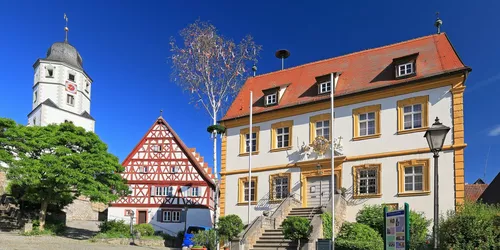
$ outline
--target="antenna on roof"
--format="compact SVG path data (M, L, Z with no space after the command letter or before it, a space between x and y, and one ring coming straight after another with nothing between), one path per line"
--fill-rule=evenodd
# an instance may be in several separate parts
M491 144L489 147L489 148L486 158L486 160L484 170L483 179L487 178L486 177L486 170L488 162L488 160L491 148Z
M162 117L163 110L161 108L160 113L160 117Z
M282 71L284 68L284 59L288 58L290 56L290 52L287 50L285 49L280 50L276 51L275 56L280 59L282 60Z
M441 27L443 23L442 21L439 17L439 12L436 12L436 20L434 25L437 27L437 34L440 34L441 30L440 32L440 27Z
M257 66L255 65L252 66L253 76L255 77L256 76Z

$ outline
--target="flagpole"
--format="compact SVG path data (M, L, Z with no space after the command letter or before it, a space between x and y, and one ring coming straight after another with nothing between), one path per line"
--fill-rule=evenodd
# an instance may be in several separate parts
M335 226L335 179L334 170L335 166L334 162L335 158L335 137L334 128L335 130L334 121L334 101L335 85L334 81L336 77L336 73L331 73L330 77L331 95L330 93L331 99L331 129L331 184L331 188L332 186L331 192L332 198L331 196L332 216L332 249L336 248L335 247L335 238L334 234Z
M247 217L248 225L250 224L251 205L252 197L251 188L252 190L252 175L251 171L253 147L252 138L253 140L253 128L252 130L253 122L253 115L252 117L253 111L252 113L253 105L253 93L254 92L250 91L250 106L249 127L249 167L248 165L249 170L248 181L249 185L248 192L248 213Z

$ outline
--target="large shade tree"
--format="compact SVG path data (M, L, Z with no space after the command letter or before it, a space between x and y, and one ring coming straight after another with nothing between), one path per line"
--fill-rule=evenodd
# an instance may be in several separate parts
M82 127L77 127L70 123L64 123L60 125L38 126L26 126L20 125L9 119L0 118L0 161L8 164L7 176L11 190L16 190L19 200L40 204L40 230L44 230L45 221L48 205L61 207L70 203L80 195L88 197L91 201L109 203L128 193L126 182L119 174L123 169L119 162L117 157L107 152L107 145L101 141L95 133L85 131Z
M217 134L222 133L221 128L216 126L218 117L222 111L233 99L240 89L246 79L250 74L252 66L256 64L262 46L256 44L250 35L245 36L237 45L233 40L220 35L214 25L198 20L180 31L182 42L178 43L172 38L171 44L172 78L179 86L191 94L191 101L197 106L202 106L212 119L212 125L208 130L212 133L213 145L214 173L217 177ZM218 195L218 186L215 194ZM216 196L216 207L218 201ZM215 217L214 224L217 221Z

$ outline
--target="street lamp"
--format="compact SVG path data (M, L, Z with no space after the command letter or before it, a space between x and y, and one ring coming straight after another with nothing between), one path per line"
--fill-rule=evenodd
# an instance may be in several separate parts
M438 167L438 162L439 152L442 150L445 138L451 127L448 127L439 122L439 118L436 116L435 122L426 132L424 136L428 143L430 149L433 154L434 160L434 222L433 229L434 245L434 249L438 249L438 234L439 212L439 196Z

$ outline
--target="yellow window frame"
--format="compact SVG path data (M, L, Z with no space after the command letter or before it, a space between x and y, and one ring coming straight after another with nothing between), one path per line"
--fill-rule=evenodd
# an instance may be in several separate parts
M353 183L353 197L354 199L375 198L379 198L382 196L381 183L381 164L375 163L377 164L367 164L355 166L352 167ZM376 169L377 171L377 184L376 182L377 193L375 194L359 194L358 189L358 181L359 177L358 175L358 171L363 170L367 170L370 169Z
M248 201L245 201L244 198L244 183L247 182L248 182L248 177L242 177L238 179L238 204L236 205L248 205ZM250 179L256 184L251 186L255 189L254 195L255 193L255 201L251 201L252 206L257 204L258 192L258 178L255 176L254 176ZM249 188L249 199L251 199L251 191Z
M291 173L279 173L275 174L271 174L269 177L269 200L272 201L280 201L283 199L276 199L274 196L274 191L273 182L275 178L282 177L287 177L288 179L288 193L290 196L291 192L291 184L292 186L291 179Z
M284 121L272 124L271 127L271 152L275 152L280 151L289 150L292 148L293 142L293 120L287 120L289 121ZM289 129L289 145L286 147L277 148L277 129L280 128L285 128L288 127Z
M329 138L326 139L331 140L332 131L331 114L327 113L323 114L321 114L313 116L310 117L310 126L309 124L310 130L310 143L313 143L316 137L316 122L328 120L329 122Z
M398 134L403 134L426 131L428 128L428 110L429 96L427 95L425 96L421 96L409 98L402 100L397 101L398 128ZM416 105L414 104L422 104L422 128L404 129L404 106Z
M366 106L358 108L352 110L353 120L353 140L361 140L375 138L379 138L381 135L381 120L380 116L381 110L381 106L382 105L379 104L375 105ZM362 136L360 135L359 120L359 116L366 113L370 113L372 112L376 113L375 114L375 134L371 135Z
M398 162L398 196L411 196L430 195L430 159L411 159L413 160L402 161ZM405 168L414 166L423 166L423 191L405 191Z
M250 129L248 128L244 128L240 130L240 151L239 156L248 156L250 152L246 152L246 147L245 143L246 139L246 134L248 134L250 133ZM260 127L258 126L254 126L256 127L252 127L252 133L256 133L256 151L252 152L252 155L257 155L259 152L259 141Z

